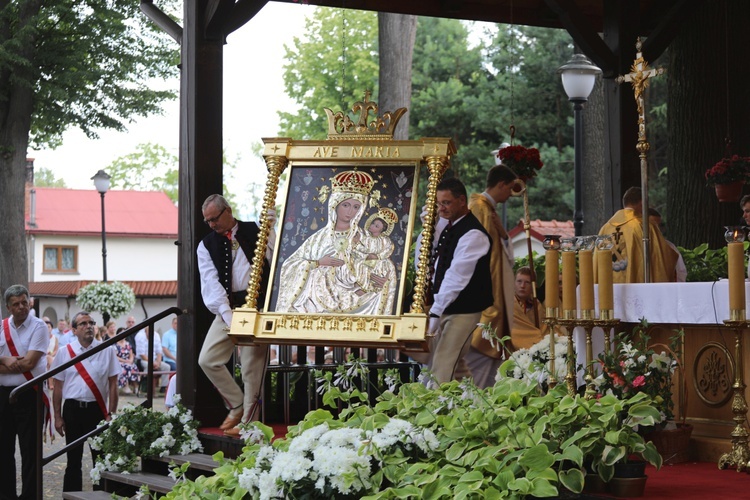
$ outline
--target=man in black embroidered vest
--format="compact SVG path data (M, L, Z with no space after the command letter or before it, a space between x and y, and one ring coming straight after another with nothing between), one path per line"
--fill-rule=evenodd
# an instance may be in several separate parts
M482 311L493 303L490 263L491 240L483 226L468 209L466 188L458 179L452 178L441 181L437 188L437 199L440 221L436 229L436 238L433 246L435 254L433 284L434 301L431 308L428 335L433 336L432 351L428 364L436 383L444 383L454 379L460 374L469 374L463 359L470 346L471 335L481 316Z
M117 412L118 398L118 377L122 370L114 346L110 347L53 376L56 381L53 394L54 423L57 431L61 436L65 436L67 445L95 429L102 420L111 421L111 413ZM102 342L95 339L95 323L87 312L79 312L72 318L72 326L76 340L59 349L52 365L55 368L98 345ZM83 446L77 446L67 452L67 462L63 483L63 492L82 490L82 466ZM98 453L92 449L92 461L96 461ZM97 484L93 489L102 489Z
M201 292L205 305L216 317L207 334L199 356L199 365L220 393L230 412L220 427L228 435L239 436L238 424L247 422L258 417L258 407L267 360L268 346L241 346L242 377L244 385L244 395L226 365L236 347L224 330L231 323L233 307L241 306L245 300L259 228L256 223L238 221L233 217L232 209L222 196L216 194L208 197L202 205L204 220L213 230L200 243L197 250L197 256L201 282ZM258 304L262 304L275 237L273 230L269 235L263 277Z

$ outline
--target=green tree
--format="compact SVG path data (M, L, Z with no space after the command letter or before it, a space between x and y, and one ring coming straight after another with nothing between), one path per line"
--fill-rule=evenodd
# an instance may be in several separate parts
M144 143L136 145L136 151L117 158L104 169L111 177L111 185L118 188L127 189L162 191L166 193L173 202L177 202L178 187L179 181L178 172L179 162L178 157L160 145L152 143Z
M0 257L0 289L15 283L27 283L27 257L24 234L24 189L26 154L29 145L52 147L61 143L62 133L71 126L79 127L90 137L96 137L96 131L102 128L124 130L126 123L138 117L159 113L161 101L175 96L174 90L154 88L153 81L174 77L177 73L178 48L139 12L138 2L131 1L97 0L57 0L53 2L38 0L0 1L0 148L0 212L0 231L4 236L4 247ZM172 0L167 3L176 8L177 2Z
M325 139L327 132L327 122L323 109L328 108L334 111L345 110L353 103L362 99L365 90L370 90L376 97L378 81L378 52L377 13L325 8L316 8L312 16L306 19L305 38L294 37L293 47L285 46L284 82L287 95L302 105L296 113L279 112L282 135L302 139Z
M65 188L67 187L64 179L60 179L56 177L54 173L50 169L43 167L35 168L34 177L34 185L40 187L54 187Z
M178 157L160 145L152 143L143 143L136 146L136 150L132 153L119 157L109 164L104 170L112 177L110 181L113 188L157 191L163 191L176 204L178 200L179 174L179 164ZM224 152L224 165L223 172L227 180L236 172L240 156L229 160ZM233 207L238 197L230 191L225 180L224 185L224 196Z

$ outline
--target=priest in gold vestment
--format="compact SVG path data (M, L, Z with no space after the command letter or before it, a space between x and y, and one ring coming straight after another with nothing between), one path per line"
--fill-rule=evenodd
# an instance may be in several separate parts
M641 188L631 187L625 193L622 200L624 208L615 213L611 219L600 228L599 235L614 234L613 261L613 283L644 283L643 246L642 208ZM676 281L675 272L675 266L677 259L677 254L670 248L658 227L649 224L650 282L672 282ZM594 265L594 280L598 283L598 268Z
M480 323L489 324L495 329L497 337L501 338L510 334L512 322L513 283L512 250L509 246L508 235L497 213L497 205L507 202L516 178L515 173L506 166L496 165L488 171L485 192L471 194L468 206L470 210L490 235L492 242L490 262L494 303L482 312ZM494 348L487 339L482 338L482 329L478 326L472 334L471 346L464 359L477 386L483 388L493 385L503 356L502 348L496 342Z
M542 322L545 313L541 302L533 296L532 286L532 272L529 267L523 266L516 272L514 284L515 292L513 323L511 334L511 343L514 350L529 348L541 340L547 334L548 326Z

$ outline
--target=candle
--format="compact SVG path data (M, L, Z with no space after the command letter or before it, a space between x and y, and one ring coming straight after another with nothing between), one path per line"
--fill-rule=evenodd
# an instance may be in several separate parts
M563 313L576 310L576 297L575 293L576 287L576 271L575 267L576 259L575 252L571 251L564 251L562 257L562 270L563 278L562 282L563 292L562 298L563 306Z
M597 250L597 268L599 307L600 311L610 311L614 309L613 296L613 278L612 255L611 249Z
M729 298L730 311L745 311L745 305L744 260L743 243L738 241L728 243L728 249L727 247L728 257Z
M593 311L595 308L594 304L593 279L593 250L580 250L579 253L580 291L580 306L582 313L585 311Z
M546 251L545 258L545 304L547 308L559 308L559 283L558 279L559 267L559 251L552 249Z

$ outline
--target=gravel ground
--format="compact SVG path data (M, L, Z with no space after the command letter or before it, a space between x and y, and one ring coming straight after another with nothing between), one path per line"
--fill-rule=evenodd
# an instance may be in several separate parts
M43 481L44 499L61 499L63 479L67 461L66 456L62 455L44 467ZM92 491L92 485L89 473L92 467L91 455L87 445L83 457L83 491ZM53 443L47 435L47 440L43 447L43 455L47 456L65 447L65 438L56 434ZM120 394L119 407L129 404L137 405L142 403L146 398ZM16 477L17 492L21 490L20 470L21 464L20 453L17 445L16 452L17 479ZM164 396L154 396L154 410L165 412Z

